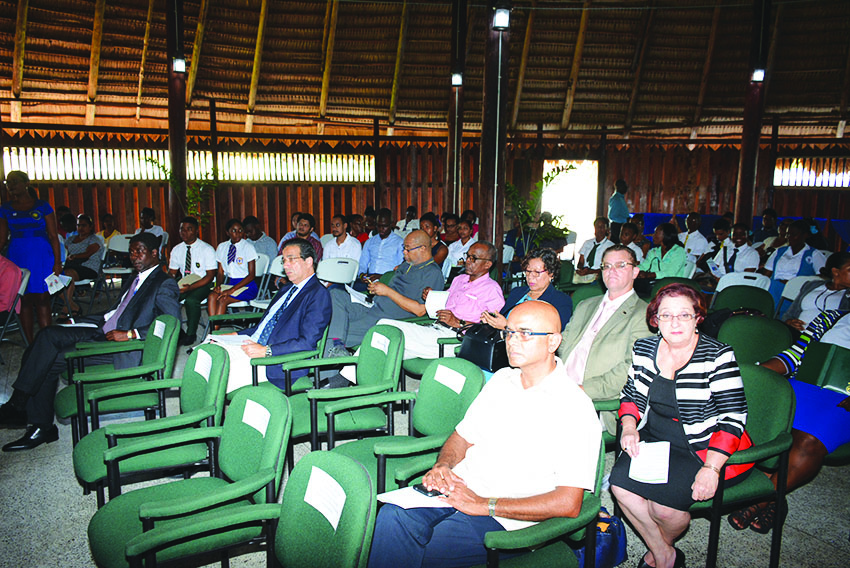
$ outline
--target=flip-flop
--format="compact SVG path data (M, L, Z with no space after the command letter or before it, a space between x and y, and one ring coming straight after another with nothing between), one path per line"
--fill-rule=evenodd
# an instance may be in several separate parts
M767 534L773 528L777 511L775 502L762 508L756 520L758 525L753 522L750 523L750 529L760 534Z
M736 530L744 530L750 526L753 521L757 519L761 511L758 505L753 505L729 514L727 518L728 523Z

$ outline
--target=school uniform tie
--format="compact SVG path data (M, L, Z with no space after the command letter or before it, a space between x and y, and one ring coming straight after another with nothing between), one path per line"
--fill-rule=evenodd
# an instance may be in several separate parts
M589 253L586 264L588 268L592 268L595 261L595 257L597 250L599 247L599 243L594 243Z
M258 343L263 346L267 345L270 336L292 297L297 289L298 288L293 284L282 300L282 305L266 323L259 337Z
M191 246L187 245L186 254L185 264L184 269L184 275L188 275L192 273L192 261Z
M728 260L726 268L727 273L735 272L734 271L735 262L737 254L739 248L735 247L731 256Z
M235 262L236 258L236 248L235 244L231 243L228 250L227 263L229 264Z

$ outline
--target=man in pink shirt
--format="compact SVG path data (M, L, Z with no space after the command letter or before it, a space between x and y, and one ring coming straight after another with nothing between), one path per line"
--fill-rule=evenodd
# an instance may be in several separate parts
M392 320L382 319L377 323L392 325L402 330L405 337L405 349L404 358L423 358L430 359L439 357L438 338L455 336L459 328L471 323L479 323L482 312L498 312L504 306L504 296L498 283L490 278L489 272L497 258L498 252L492 244L485 242L478 242L469 249L465 259L465 272L454 279L449 289L445 309L437 310L437 320L430 326ZM414 315L424 315L426 311L425 305L421 304L421 313ZM426 288L423 293L423 299L427 297L430 289ZM447 350L446 356L453 356L453 350Z

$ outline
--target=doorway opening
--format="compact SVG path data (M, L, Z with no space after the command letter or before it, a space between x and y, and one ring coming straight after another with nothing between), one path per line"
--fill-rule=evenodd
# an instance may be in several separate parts
M561 216L571 232L567 244L560 258L574 260L582 243L593 236L593 222L596 217L598 182L598 162L594 160L547 160L544 164L544 175L556 168L571 165L576 168L558 176L551 184L544 189L541 206L543 211L548 211L556 216Z

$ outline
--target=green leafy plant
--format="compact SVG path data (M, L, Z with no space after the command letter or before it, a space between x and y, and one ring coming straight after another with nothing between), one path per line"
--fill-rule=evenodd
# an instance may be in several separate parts
M565 221L562 216L553 216L547 212L541 212L541 205L544 190L560 175L576 168L573 164L567 164L553 169L547 173L536 183L527 200L522 199L516 187L512 184L506 184L506 197L509 204L508 212L519 220L517 242L522 243L524 251L528 251L535 246L539 246L543 241L557 239L565 239L570 232Z
M202 226L207 226L212 216L212 212L202 207L207 203L210 193L215 191L218 186L214 169L207 172L198 180L187 180L186 189L182 188L171 170L154 158L147 158L147 161L157 167L167 178L172 189L174 190L184 216L191 216L196 218Z

